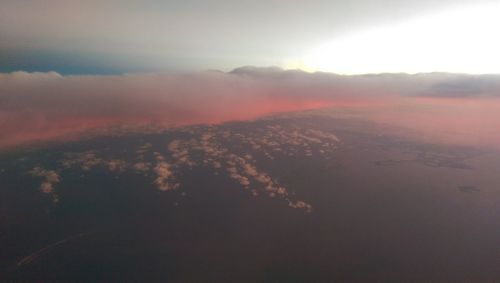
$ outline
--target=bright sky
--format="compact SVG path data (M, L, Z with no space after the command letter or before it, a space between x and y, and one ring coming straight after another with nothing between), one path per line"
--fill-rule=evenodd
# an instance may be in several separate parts
M500 73L498 28L500 24L500 4L485 0L258 0L249 1L217 0L210 1L200 0L89 0L85 1L71 0L1 0L0 5L0 73L18 70L35 71L57 71L64 74L88 73L92 74L152 71L182 71L212 69L229 70L243 65L270 66L342 73L419 72L440 71L474 73Z
M307 52L304 56L290 60L285 64L287 68L297 68L312 71L324 71L349 74L392 72L405 72L409 73L430 72L451 72L480 74L489 73L500 73L500 39L499 35L500 21L500 3L487 4L459 7L393 24L355 32L332 40Z

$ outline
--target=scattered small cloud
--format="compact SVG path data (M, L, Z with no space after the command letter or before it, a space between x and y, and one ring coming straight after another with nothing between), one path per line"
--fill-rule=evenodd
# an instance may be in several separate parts
M162 191L167 191L175 189L179 187L179 183L172 183L173 179L173 173L171 169L171 165L165 161L165 158L159 153L155 153L157 162L153 170L157 176L154 182L158 189Z
M196 167L203 167L214 171L216 175L226 176L254 197L265 196L284 202L290 207L303 210L307 212L312 211L312 205L298 198L295 193L278 181L271 172L266 171L259 167L257 160L263 157L284 158L290 153L305 157L314 155L319 158L326 158L335 150L340 141L334 134L317 129L299 127L291 123L286 123L284 127L278 123L272 123L264 127L258 127L253 130L242 132L227 129L225 125L217 126L199 126L185 127L171 133L182 133L183 137L172 139L165 142L163 147L154 152L152 143L146 143L136 147L131 161L120 159L116 152L107 148L98 150L92 149L80 152L70 152L64 153L62 159L58 160L59 168L50 171L37 166L29 173L34 176L43 178L40 188L41 193L52 195L55 202L59 201L54 189L54 185L60 182L60 176L68 170L79 170L90 173L99 170L107 171L115 175L127 172L136 172L147 178L151 178L151 184L157 189L165 192L183 188L181 182L183 173ZM249 145L260 145L255 148Z
M58 172L53 170L46 170L39 166L33 168L29 173L33 176L45 178L40 185L39 190L44 194L50 195L54 204L57 204L59 201L59 197L54 188L54 185L60 182L61 180L60 176Z

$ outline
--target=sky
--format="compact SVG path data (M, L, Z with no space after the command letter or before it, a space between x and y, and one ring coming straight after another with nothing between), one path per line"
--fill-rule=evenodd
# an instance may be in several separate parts
M319 0L301 1L293 0L243 1L221 0L208 1L194 0L173 0L169 1L149 0L138 1L126 0L89 0L85 1L67 0L1 0L0 5L0 72L24 71L57 72L61 74L115 74L145 72L186 72L211 69L227 71L244 65L269 66L346 74L401 72L413 73L424 72L500 73L500 60L496 53L500 48L500 41L496 34L500 21L497 16L500 12L500 3L494 1L474 0L342 0Z

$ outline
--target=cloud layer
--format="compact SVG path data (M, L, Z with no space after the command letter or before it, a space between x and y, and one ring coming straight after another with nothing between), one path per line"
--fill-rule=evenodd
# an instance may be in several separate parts
M0 75L0 147L7 147L29 142L75 136L88 130L104 128L115 125L128 125L137 126L152 125L163 127L252 119L274 113L329 107L364 109L366 118L440 131L433 128L443 122L443 127L453 126L464 129L479 126L492 127L496 126L500 92L500 76L472 76L437 73L416 75L388 74L357 76L342 76L324 73L308 73L297 71L285 71L275 68L243 67L228 73L213 71L177 75L167 74L129 74L117 76L62 76L56 73L33 73L17 72ZM429 104L436 113L430 116ZM461 121L456 126L453 121Z

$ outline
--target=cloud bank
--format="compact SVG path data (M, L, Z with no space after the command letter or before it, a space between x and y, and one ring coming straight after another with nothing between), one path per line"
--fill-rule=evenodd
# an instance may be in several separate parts
M486 126L493 126L498 110L496 101L500 96L500 76L473 76L438 73L413 75L399 74L389 74L354 76L343 76L325 73L307 73L299 71L286 71L276 68L243 67L228 73L212 71L184 74L129 74L114 76L62 76L57 73L35 73L17 72L0 75L0 147L7 147L42 140L49 140L77 135L92 129L100 129L115 125L154 125L165 127L252 119L275 113L330 107L348 107L360 109L377 109L388 116L383 121L397 121L399 116L412 122L414 110L393 110L402 105L428 104L446 106L446 110L438 112L447 123L453 123L456 114L465 114L460 120L468 127L487 121ZM419 112L431 125L433 117L425 117L425 112ZM488 101L487 106L483 107L483 101ZM458 99L463 102L457 106Z

